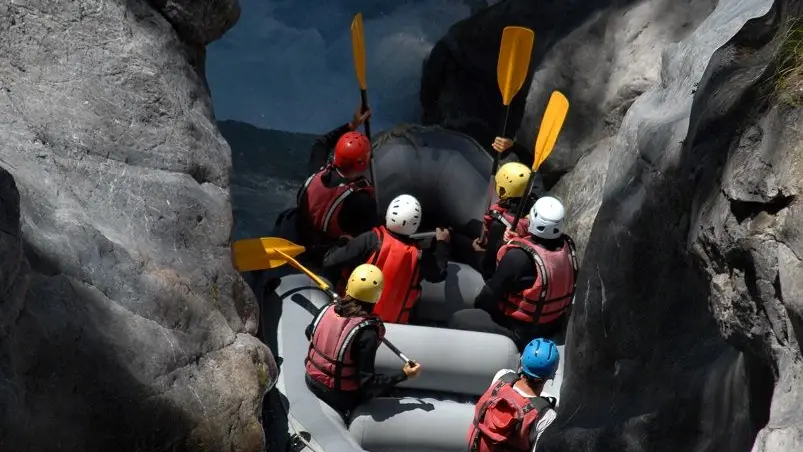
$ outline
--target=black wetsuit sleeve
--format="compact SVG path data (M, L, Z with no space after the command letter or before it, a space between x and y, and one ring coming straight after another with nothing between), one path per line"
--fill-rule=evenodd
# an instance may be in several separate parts
M344 124L317 138L312 146L309 160L308 173L313 174L326 164L330 154L334 148L339 138L343 135L351 130L348 124Z
M316 320L321 315L323 310L327 309L330 305L325 305L318 309L308 325L305 329L305 335L308 340L311 340L314 329L314 325Z
M486 280L491 278L495 270L496 264L496 257L499 249L503 243L503 236L506 229L505 225L498 221L492 221L487 234L487 245L481 265L481 272Z
M344 233L355 237L369 230L378 225L377 205L374 196L365 191L357 191L348 196L343 202L342 208L338 216L338 224L340 228Z
M497 301L502 298L510 291L520 291L532 285L535 277L535 270L529 256L523 249L514 248L509 250L503 257L496 269L492 277L486 281L485 285L475 299L475 307L483 309L489 312L495 310Z
M445 280L447 275L449 251L449 247L448 243L441 241L435 240L431 247L423 251L420 266L422 280L423 279L430 282L437 283Z
M327 251L323 259L323 267L328 268L346 266L351 267L355 267L366 262L378 245L378 238L373 231L369 231L355 237L344 244L340 245L335 245Z
M407 379L406 375L401 370L397 373L391 374L375 374L375 359L380 342L375 328L366 328L357 335L352 345L352 351L358 370L361 383L361 391L366 391L370 393L378 393Z

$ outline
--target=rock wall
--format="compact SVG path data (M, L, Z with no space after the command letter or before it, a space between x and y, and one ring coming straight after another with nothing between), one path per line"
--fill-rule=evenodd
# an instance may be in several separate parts
M235 0L206 2L81 0L67 3L26 0L0 4L0 219L0 426L0 450L38 451L165 450L263 451L265 445L260 420L261 400L277 373L270 351L254 337L257 319L254 297L230 264L229 245L232 223L228 189L231 153L215 126L203 74L204 45L219 36L238 19L239 8Z
M568 203L570 229L583 252L583 264L567 348L566 369L558 421L542 438L538 451L784 451L802 450L799 381L801 357L800 347L803 215L800 209L801 164L800 103L789 105L778 90L803 89L777 80L788 57L783 45L792 19L802 14L799 0L736 0L671 2L648 0L600 9L534 54L534 70L517 136L525 149L531 147L548 94L558 88L573 102L564 132L544 171L557 182L552 191ZM444 125L462 115L464 123L487 124L499 113L475 114L473 96L450 96L475 80L470 92L499 97L488 59L477 55L452 72L434 49L428 65L444 90L437 105ZM492 41L504 25L520 23L532 2L507 0L453 28L443 42L464 52L448 52L465 56L476 40ZM488 73L474 69L485 60ZM468 37L459 30L478 30ZM505 11L521 11L515 19Z

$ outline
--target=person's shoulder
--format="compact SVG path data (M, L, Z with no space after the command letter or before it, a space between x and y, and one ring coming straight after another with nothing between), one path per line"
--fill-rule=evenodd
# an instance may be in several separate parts
M529 263L530 259L530 251L520 246L514 246L507 249L507 251L503 257L503 260L509 262L518 264Z
M515 370L511 369L500 369L494 376L492 380L492 384L499 380L500 379L504 376L508 374L515 374L516 372Z
M544 428L548 427L551 423L555 421L557 417L557 411L553 408L547 408L539 420L539 424Z

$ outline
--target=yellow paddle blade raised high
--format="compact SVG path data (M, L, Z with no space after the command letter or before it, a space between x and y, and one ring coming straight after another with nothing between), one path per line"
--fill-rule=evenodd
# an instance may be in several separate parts
M499 53L497 69L497 78L504 105L508 107L514 97L522 87L528 71L534 40L534 32L527 28L515 26L504 27Z
M362 13L357 13L354 17L351 24L351 35L355 72L361 90L367 90L366 75L366 67L365 44L363 18Z
M552 153L564 122L569 108L569 103L566 97L557 90L552 93L542 120L536 140L534 151L534 159L532 168L533 173L537 172L541 165L548 157Z
M237 241L232 244L232 259L235 269L241 272L270 269L276 268L284 265L288 263L287 256L294 257L299 255L305 251L304 247L282 238L272 237L265 237L261 238L247 239Z
M563 94L557 91L553 91L548 102L536 139L533 164L527 187L525 191L525 197L531 193L537 172L541 165L551 153L556 143L569 108L569 102ZM520 220L524 214L525 207L528 203L521 202L519 206L510 230L516 230Z

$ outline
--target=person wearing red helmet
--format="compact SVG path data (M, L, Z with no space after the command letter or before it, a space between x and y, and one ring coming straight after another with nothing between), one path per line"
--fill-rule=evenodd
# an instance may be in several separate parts
M310 158L310 164L313 174L306 181L298 193L298 227L302 242L309 247L326 247L344 236L356 236L373 228L378 222L377 208L373 186L363 175L369 168L371 153L371 144L367 136L355 130L371 116L370 109L363 113L359 105L352 119L349 123L331 131L317 140L313 147ZM333 150L334 155L331 162L327 162Z

